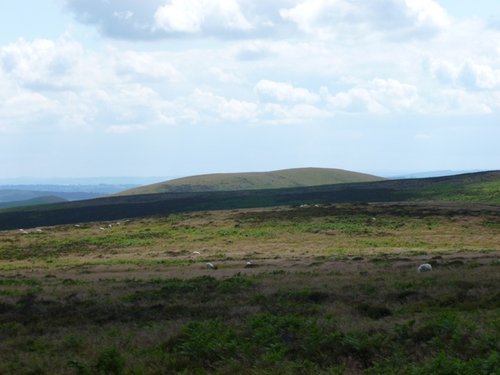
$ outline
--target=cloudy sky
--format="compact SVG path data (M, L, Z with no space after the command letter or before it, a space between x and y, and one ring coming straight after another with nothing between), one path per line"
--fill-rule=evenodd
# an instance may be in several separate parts
M308 166L340 168L385 175L432 170L500 169L500 1L494 0L146 0L19 0L0 2L0 177L175 176L216 172L259 171Z

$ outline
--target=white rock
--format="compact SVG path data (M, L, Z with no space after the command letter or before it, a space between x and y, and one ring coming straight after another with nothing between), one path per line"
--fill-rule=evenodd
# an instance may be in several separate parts
M417 272L420 273L424 272L428 272L432 271L432 266L430 264L426 263L425 264L421 264L417 269Z
M202 254L198 251L193 251L193 254L196 255L200 255Z
M213 269L213 270L217 269L217 265L216 267L213 263L208 262L207 264L206 262L206 267L209 269Z

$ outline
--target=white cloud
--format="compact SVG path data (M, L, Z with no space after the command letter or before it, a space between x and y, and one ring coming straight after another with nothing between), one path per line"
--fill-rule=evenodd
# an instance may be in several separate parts
M450 18L444 9L434 0L404 0L405 4L409 12L409 17L414 19L415 25L421 27L433 29L443 29L449 26L451 22Z
M119 39L140 40L156 39L167 36L165 34L153 31L154 19L154 15L159 6L164 4L164 0L149 0L145 1L127 0L60 0L65 3L65 8L73 14L76 20L84 24L96 26L101 33L108 37Z
M389 39L399 39L406 40L411 38L426 39L433 36L450 24L450 20L444 9L439 4L432 0L304 0L290 8L281 9L280 13L283 18L296 24L299 29L306 33L325 38L333 37L346 40L348 39L371 38L378 33Z
M236 56L239 60L248 61L257 60L265 58L271 56L273 54L268 45L260 41L254 41L243 44L236 52Z
M460 67L448 61L433 59L426 58L423 62L423 68L427 71L436 79L441 83L446 85L454 83L459 73Z
M190 33L197 33L207 29L217 29L245 31L252 29L252 25L245 16L236 0L170 0L164 5L158 8L154 16L156 28L169 32Z
M0 126L4 132L21 133L35 131L40 131L41 125L56 119L61 110L60 106L55 102L40 94L28 92L20 92L15 95L5 98L0 98Z
M461 63L454 63L450 61L442 59L425 59L423 63L424 69L428 71L434 79L445 85L450 85L458 87L462 87L471 90L496 90L500 89L500 70L486 62L482 63L471 60Z
M80 45L77 43L64 40L55 41L44 39L37 39L31 42L21 39L16 42L0 47L0 66L5 73L13 78L22 85L48 89L48 90L63 89L71 83L69 77L74 73L74 69L82 57L83 51Z
M210 73L212 73L220 82L225 83L233 83L240 84L244 82L244 78L240 77L238 73L220 68L215 66L210 68Z
M225 98L208 91L196 89L188 99L188 101L185 105L192 105L200 112L205 115L215 116L229 121L246 120L253 120L257 115L257 104L251 102Z
M297 104L291 106L286 109L285 114L285 119L290 120L294 122L299 122L305 120L315 120L330 117L334 114L326 110L310 104Z
M363 112L374 113L393 113L418 111L418 91L416 87L408 84L405 84L393 79L375 79L370 82L352 88L346 91L340 92L334 95L326 95L326 99L329 105L332 109L344 112L365 113Z
M162 87L162 83L178 83L183 76L168 61L164 54L108 49L105 54L89 53L79 43L62 40L55 40L38 39L31 42L20 40L0 48L0 80L5 90L0 89L1 111L0 115L4 122L21 125L29 119L34 123L39 123L39 129L49 131L54 127L98 129L109 124L116 126L128 126L134 123L152 124L172 123L171 117L162 112L167 101L154 87Z
M495 93L486 92L478 93L470 92L464 89L458 88L454 89L442 89L429 98L429 113L465 115L490 114L500 109L500 96Z
M468 61L464 64L461 69L458 76L459 81L466 87L472 88L485 89L500 89L500 69L495 69L488 65L484 64L480 64Z
M240 38L271 37L287 38L297 33L296 29L318 37L334 37L345 40L370 39L382 36L391 40L429 39L448 27L452 21L444 9L434 0L275 0L271 2L262 0L151 0L140 2L129 0L66 0L66 6L80 22L97 26L103 34L114 38L135 40L180 37L191 35L202 37Z
M499 32L483 29L480 23L460 23L461 27L448 27L449 18L434 1L369 0L281 0L274 2L239 0L212 2L205 0L172 1L156 0L144 5L151 18L145 24L152 33L155 11L170 6L185 10L192 5L195 12L188 14L198 20L190 26L178 26L176 31L155 30L178 40L167 43L114 42L108 39L97 45L80 44L67 35L57 39L19 40L0 47L0 92L2 124L22 125L30 116L23 116L20 109L29 106L35 113L30 117L44 128L64 127L116 133L139 131L138 124L147 129L175 124L258 123L292 123L330 119L341 113L376 114L496 113L500 111L500 73ZM113 22L137 22L141 14L134 1L78 1L82 10L93 4L97 9L114 10ZM253 39L238 39L246 30L256 36L265 22L276 33ZM186 34L195 33L196 37L237 35L231 40L196 40L178 35L184 27ZM249 23L234 24L237 12ZM395 35L407 39L407 43L394 43ZM325 37L337 36L331 39L316 38L322 32ZM423 43L415 38L429 38ZM430 37L441 31L439 38Z
M120 74L141 79L159 79L173 82L181 80L181 73L169 63L163 59L161 55L152 53L141 53L130 51L123 52L116 52L116 71Z
M304 88L295 87L288 83L276 82L268 80L262 80L257 83L254 89L259 96L265 100L268 100L282 102L294 102L313 103L319 101L319 96Z

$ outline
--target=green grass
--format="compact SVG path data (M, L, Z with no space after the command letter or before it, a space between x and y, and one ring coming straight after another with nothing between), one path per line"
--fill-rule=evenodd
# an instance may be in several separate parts
M196 213L111 223L43 228L43 233L0 232L0 374L429 374L495 374L500 365L500 301L498 268L500 231L498 215L490 209L419 205L370 205L355 204ZM415 269L422 262L433 263L433 272L419 275ZM217 270L206 269L207 260L219 266ZM246 260L253 260L254 268L245 268Z
M346 272L330 275L326 272L261 274L257 276L205 277L182 279L104 280L81 284L66 284L56 280L40 280L40 291L2 300L0 306L0 348L4 356L0 366L1 373L117 373L121 374L178 373L250 374L259 373L373 373L432 373L493 374L498 365L500 350L498 338L500 328L497 277L487 265L467 274L457 270L443 270L431 275L417 275L413 269L403 271L388 267L381 278L376 265L367 267L368 275Z
M453 202L480 202L494 204L500 204L500 181L487 181L485 182L471 183L462 185L454 183L445 183L438 185L417 190L414 191L414 200L452 201Z

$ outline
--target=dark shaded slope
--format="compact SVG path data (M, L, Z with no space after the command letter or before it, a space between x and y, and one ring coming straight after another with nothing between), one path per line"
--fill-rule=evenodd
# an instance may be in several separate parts
M427 179L397 180L350 184L343 184L296 188L242 191L193 193L167 193L109 197L85 201L73 202L30 208L7 210L0 211L0 229L10 229L105 220L109 220L203 210L210 210L322 203L417 201L421 200L434 201L461 201L494 204L500 204L500 171L492 171L448 177L431 178ZM462 198L469 197L468 201Z
M62 198L58 196L48 195L50 196L42 196L31 199L24 200L18 201L14 201L4 202L0 203L0 209L29 206L34 206L50 204L56 203L67 202L67 200Z

